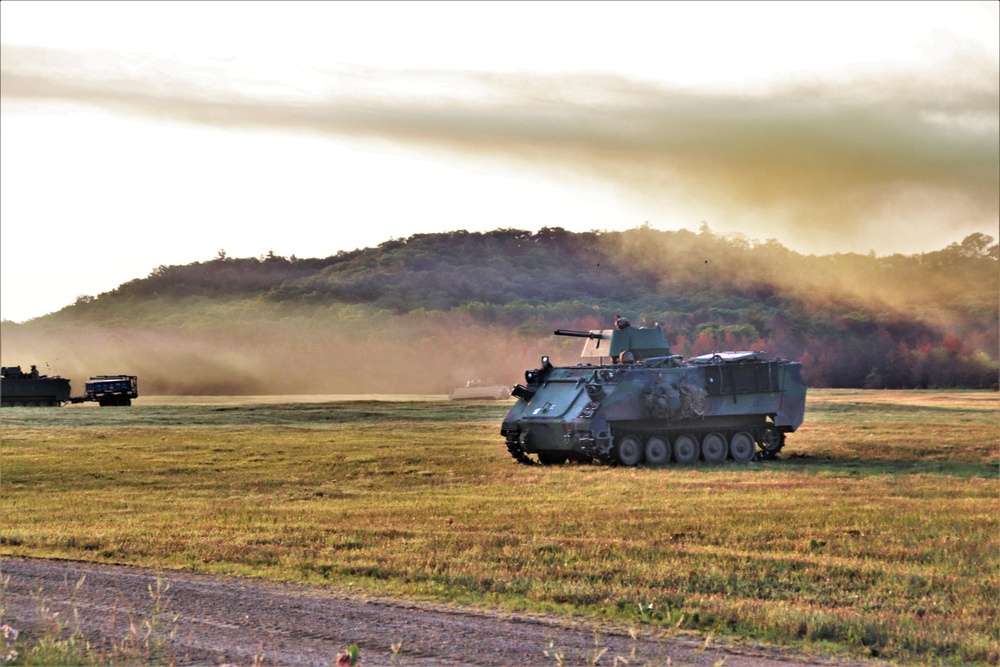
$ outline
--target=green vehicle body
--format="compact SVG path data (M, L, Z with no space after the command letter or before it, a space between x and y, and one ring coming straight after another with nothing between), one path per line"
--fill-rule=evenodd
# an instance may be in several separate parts
M582 356L600 361L568 367L554 367L545 356L540 368L525 372L525 381L511 392L518 400L504 420L501 431L511 455L520 463L553 464L573 460L629 465L733 459L740 462L774 457L783 446L786 434L794 431L803 423L806 391L799 363L781 359L766 360L762 352L721 352L687 360L672 354L660 327L637 328L626 325L621 329L585 332L557 330L554 334L587 338Z

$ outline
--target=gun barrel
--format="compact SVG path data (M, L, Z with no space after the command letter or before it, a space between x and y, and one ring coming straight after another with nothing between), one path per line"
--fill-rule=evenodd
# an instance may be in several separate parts
M594 339L607 339L607 336L597 333L589 332L558 329L554 331L554 335L583 338Z

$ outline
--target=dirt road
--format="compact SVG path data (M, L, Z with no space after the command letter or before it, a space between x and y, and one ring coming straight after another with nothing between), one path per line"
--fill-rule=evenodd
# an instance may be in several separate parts
M332 665L349 644L358 644L363 666L400 665L688 665L756 667L864 664L819 660L778 650L748 646L723 647L683 638L657 638L647 633L633 639L627 631L552 618L490 612L450 606L341 595L321 588L188 573L72 562L5 558L0 565L5 584L2 589L3 622L29 634L40 632L44 622L42 604L72 628L77 627L93 643L109 645L144 632L143 622L156 619L156 637L162 638L161 659L181 665Z

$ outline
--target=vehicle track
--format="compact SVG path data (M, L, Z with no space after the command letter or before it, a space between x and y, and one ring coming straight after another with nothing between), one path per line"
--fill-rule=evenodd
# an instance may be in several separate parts
M681 637L656 637L646 631L634 639L626 630L557 618L485 611L464 607L347 595L322 588L224 576L68 561L6 558L0 564L2 621L31 636L45 630L45 616L57 613L70 630L77 629L95 646L110 647L142 630L143 621L157 620L154 638L163 641L157 660L178 665L332 665L349 644L359 645L362 665L436 665L517 666L598 664L784 667L791 665L871 665L875 663L839 661L751 645L721 646Z

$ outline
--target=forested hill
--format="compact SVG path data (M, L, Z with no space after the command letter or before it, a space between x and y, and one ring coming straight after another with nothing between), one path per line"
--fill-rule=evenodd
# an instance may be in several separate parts
M773 241L757 242L738 235L717 236L704 224L699 232L664 232L645 227L622 232L571 233L559 228L423 234L321 259L284 258L273 254L249 259L229 258L222 250L214 260L182 266L161 266L149 276L22 325L5 324L5 362L10 337L30 330L56 338L75 330L99 339L101 330L113 329L119 344L128 346L132 335L154 342L173 336L169 355L182 348L185 369L194 357L230 378L209 385L210 391L263 392L282 364L293 363L303 353L331 355L337 346L378 361L354 380L363 391L444 390L467 375L514 382L510 375L537 362L537 349L565 350L571 363L573 352L550 338L551 328L606 328L618 312L638 323L662 323L677 353L689 356L720 349L758 349L803 361L811 385L857 387L993 386L997 382L1000 252L992 237L976 233L939 251L915 255L801 255ZM280 391L333 391L351 383L334 378L342 364L321 363L324 382L278 382ZM461 360L446 377L432 371L448 357ZM190 390L159 373L163 391Z

